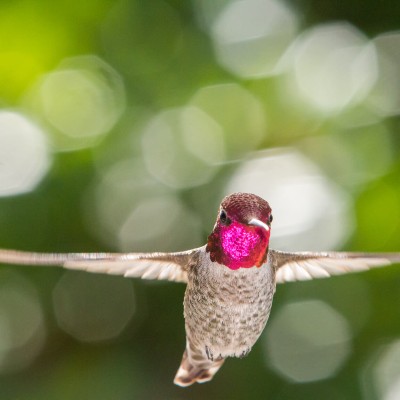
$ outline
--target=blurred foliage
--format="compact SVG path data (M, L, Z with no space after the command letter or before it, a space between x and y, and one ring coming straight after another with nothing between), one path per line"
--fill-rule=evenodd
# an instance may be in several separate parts
M266 1L129 1L91 0L83 2L15 0L0 3L0 233L0 247L53 252L177 250L202 245L210 231L220 199L227 191L249 189L270 200L275 216L276 247L311 249L323 247L364 251L400 251L400 151L399 128L400 8L398 2ZM179 284L127 281L114 277L99 279L56 269L2 266L0 273L0 399L11 399L214 399L393 399L399 396L400 369L381 357L400 336L399 266L358 275L278 287L270 324L294 302L319 299L333 309L329 322L344 321L349 333L345 340L348 351L327 378L305 382L295 382L270 361L271 335L265 332L247 359L229 360L211 383L180 389L171 383L185 345L182 305L184 286ZM108 328L117 321L121 328L116 334L90 335L93 330ZM333 357L324 353L316 358L323 364ZM93 324L83 325L92 312ZM306 358L300 368L308 369ZM273 325L278 334L283 326ZM87 293L78 294L83 285Z

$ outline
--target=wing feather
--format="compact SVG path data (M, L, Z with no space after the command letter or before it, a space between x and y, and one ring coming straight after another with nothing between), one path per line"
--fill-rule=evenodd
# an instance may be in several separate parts
M400 253L362 253L340 252L318 252L314 253L310 252L284 252L272 250L269 253L272 263L276 270L276 279L277 283L307 280L318 278L323 278L342 274L362 271L391 264L400 263Z
M129 278L134 277L136 278L166 280L180 282L187 282L187 269L195 262L202 247L182 252L168 253L36 253L12 250L0 249L0 263L11 264L48 266L58 266L74 270L81 270L94 273L101 273L115 275L121 275Z

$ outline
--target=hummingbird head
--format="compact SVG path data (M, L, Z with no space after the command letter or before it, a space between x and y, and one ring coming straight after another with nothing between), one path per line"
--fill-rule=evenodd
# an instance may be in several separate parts
M210 253L210 259L226 266L234 270L241 268L260 267L265 261L267 256L270 236L270 228L272 220L271 209L267 201L253 194L245 193L234 193L224 198L221 203L215 225L213 231L209 236L206 251Z

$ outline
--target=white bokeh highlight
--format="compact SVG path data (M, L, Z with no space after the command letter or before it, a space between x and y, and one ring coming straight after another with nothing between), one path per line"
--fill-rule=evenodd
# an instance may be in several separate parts
M130 281L108 276L73 272L67 271L58 282L53 291L53 301L56 318L59 325L63 330L78 340L84 342L98 342L115 339L122 333L131 320L135 312L135 299L132 285Z
M298 145L317 165L321 165L329 176L333 176L335 181L352 190L356 188L362 188L365 184L374 180L387 173L396 157L395 149L393 143L390 128L383 122L351 129L337 130L336 135L320 135L310 136L302 140ZM374 154L373 158L370 154Z
M295 42L286 56L286 63L291 64L292 72L288 84L288 91L296 92L300 101L305 102L311 108L324 114L335 114L350 106L358 104L365 99L377 79L378 74L377 57L374 45L359 31L352 25L342 22L338 22L314 27L302 34Z
M379 348L365 367L362 375L361 375L365 398L371 400L396 400L400 398L400 365L399 361L400 357L400 340L396 339L390 343L384 345Z
M223 195L235 192L248 192L256 194L268 201L272 209L274 219L272 227L271 247L285 250L322 250L333 249L341 246L352 231L352 217L349 197L345 192L326 177L321 170L300 152L290 148L282 148L259 153L253 158L242 163L227 183Z
M289 381L304 383L326 379L335 375L347 359L352 349L351 340L352 334L347 320L339 313L326 303L319 300L308 300L304 301L286 304L275 313L274 317L269 323L264 344L267 362L269 366Z
M388 117L400 114L400 83L398 78L400 73L400 32L389 32L378 36L373 40L376 50L378 58L379 75L376 83L369 97L368 102L374 109L377 113L383 117Z
M297 17L293 10L284 2L273 0L240 0L229 2L219 13L212 24L210 34L212 38L217 60L225 69L242 78L256 78L268 76L280 72L277 68L278 62L297 33L298 25Z
M88 229L107 246L112 246L122 251L173 251L195 247L201 243L202 233L202 225L198 216L187 207L169 187L163 185L148 172L141 159L126 159L105 168L100 178L89 191L85 199L85 213Z
M37 292L34 286L20 274L13 272L2 270L0 274L0 374L20 371L25 368L30 366L38 356L45 344L46 334L45 320Z
M260 145L261 141L268 136L267 121L263 105L259 98L238 84L232 83L206 86L198 90L190 100L190 104L200 109L213 119L222 129L225 152L228 159L233 159L240 158Z
M34 190L44 177L48 171L51 161L49 153L47 141L44 133L38 126L29 119L20 113L13 111L5 111L0 111L0 196L8 196L22 194Z
M64 60L58 68L43 77L37 86L34 98L38 104L38 110L53 130L55 139L53 144L61 150L72 150L92 146L98 143L99 139L109 132L118 121L125 107L125 96L124 87L121 77L112 67L96 56L82 56Z
M215 166L225 160L225 150L222 129L216 121L202 110L195 107L190 106L177 109L166 110L153 117L144 128L142 139L143 155L148 171L161 182L175 189L197 186L208 182L219 169Z
M148 197L141 202L137 203L122 225L118 235L119 243L119 248L124 251L130 251L133 249L139 249L142 251L154 251L157 243L157 251L162 248L175 249L184 249L192 247L195 243L199 244L201 239L201 224L198 218L195 214L190 212L175 195L169 194L170 195L159 196L155 198Z

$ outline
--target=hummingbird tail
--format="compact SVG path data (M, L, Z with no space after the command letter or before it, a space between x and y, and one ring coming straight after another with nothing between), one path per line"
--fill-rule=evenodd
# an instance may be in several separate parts
M190 360L187 350L185 350L180 367L179 368L174 379L175 384L182 387L186 387L191 385L196 382L198 383L202 383L210 381L222 365L224 361L224 359L213 361L206 359L200 361Z

